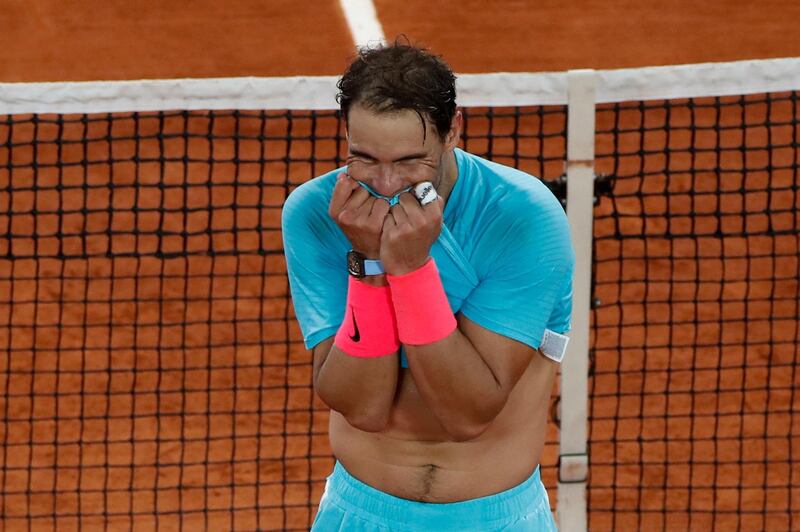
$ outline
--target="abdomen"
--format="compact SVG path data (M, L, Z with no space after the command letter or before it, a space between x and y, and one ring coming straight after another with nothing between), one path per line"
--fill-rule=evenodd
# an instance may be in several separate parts
M365 432L353 427L338 413L331 412L330 439L335 456L349 472L362 481L380 490L402 498L435 502L451 502L475 498L503 491L523 482L538 464L546 437L548 404L557 365L537 354L511 394L504 408L487 430L476 439L464 442L454 442L425 404L414 383L410 370L401 370L398 390L388 426L384 431L376 433Z

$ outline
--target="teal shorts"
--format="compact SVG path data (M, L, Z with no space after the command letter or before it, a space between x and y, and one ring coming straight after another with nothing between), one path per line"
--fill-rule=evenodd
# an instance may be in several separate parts
M400 498L382 492L363 483L348 473L340 463L336 462L333 472L328 478L312 531L317 532L342 531L354 532L369 531L494 531L555 531L556 527L550 508L546 490L541 480L538 466L528 479L513 488L493 495L455 503L423 503Z

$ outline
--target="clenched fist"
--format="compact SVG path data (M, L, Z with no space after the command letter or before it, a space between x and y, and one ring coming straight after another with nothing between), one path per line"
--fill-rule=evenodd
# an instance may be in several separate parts
M381 247L381 235L386 217L390 209L387 201L374 197L356 181L344 173L339 173L329 207L329 215L337 223L351 243L353 249L363 254L370 259L379 259Z
M428 261L431 247L438 237L441 231L443 216L443 201L440 197L422 207L419 202L412 194L404 194L400 196L399 203L391 208L383 223L383 229L380 241L380 259L387 274L400 275L416 270Z

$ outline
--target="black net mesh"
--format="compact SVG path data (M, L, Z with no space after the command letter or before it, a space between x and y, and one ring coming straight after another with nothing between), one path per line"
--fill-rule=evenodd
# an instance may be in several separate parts
M597 112L597 173L606 175L610 191L595 208L593 345L591 363L589 529L593 530L793 530L800 527L800 393L800 335L799 306L800 201L798 93L602 105Z
M287 194L300 183L341 165L345 147L341 122L335 112L179 112L4 116L0 122L0 488L0 514L7 529L116 529L307 530L333 462L327 440L327 410L311 391L311 356L303 347L290 302L280 231L280 211ZM553 180L562 175L565 147L565 108L466 109L463 145L469 150ZM545 456L544 478L555 494L556 426L552 425Z
M304 350L289 299L280 235L280 206L294 186L341 164L345 146L340 119L332 112L191 112L5 116L0 123L0 510L6 529L103 528L307 529L331 466L326 409L311 393L311 355ZM589 521L591 530L791 530L800 527L800 371L799 278L800 131L797 92L766 95L600 105L597 114L597 204L595 208L590 417ZM567 118L565 107L467 108L463 147L542 177L562 195ZM555 508L558 428L551 423L541 471Z

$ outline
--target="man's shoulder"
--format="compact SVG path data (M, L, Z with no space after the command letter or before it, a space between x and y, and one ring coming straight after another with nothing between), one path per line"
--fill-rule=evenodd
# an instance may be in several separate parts
M283 205L283 219L285 221L295 213L306 213L321 212L326 213L335 184L336 176L342 169L336 169L313 178L303 183L290 192Z
M510 218L517 220L521 218L533 219L542 215L563 215L563 208L550 189L537 177L531 173L472 154L463 152L474 175L473 191L477 193L477 198L486 208L483 212L491 212L494 220L505 224Z
M306 261L316 261L320 256L332 257L342 256L348 245L348 241L338 226L329 215L329 205L338 169L308 180L293 190L284 202L281 214L281 228L285 251L288 256L301 257Z

